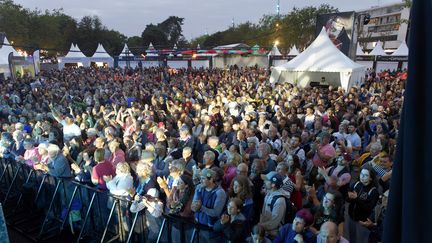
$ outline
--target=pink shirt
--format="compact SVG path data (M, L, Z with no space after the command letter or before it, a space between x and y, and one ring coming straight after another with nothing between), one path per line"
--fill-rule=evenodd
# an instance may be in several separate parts
M25 162L28 166L32 167L41 160L41 157L38 152L38 148L33 148L29 150L26 150L23 157L24 157Z
M112 164L115 168L116 167L118 163L123 162L125 162L125 154L123 150L121 149L117 149L114 154L111 155L109 159L109 160Z
M336 154L336 152L333 146L329 144L326 145L320 148L320 151L321 155L326 156L334 157ZM321 167L326 167L328 166L327 162L321 160L317 152L314 156L313 158L313 162L314 166Z

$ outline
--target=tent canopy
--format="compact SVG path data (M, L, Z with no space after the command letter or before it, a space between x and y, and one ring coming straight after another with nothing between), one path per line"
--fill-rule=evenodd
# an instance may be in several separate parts
M78 47L76 44L75 46L72 42L71 47L69 51L64 57L65 58L86 58L86 57L81 51Z
M274 45L269 53L269 56L282 56L282 55L277 46L275 45Z
M360 43L357 43L356 55L361 56L365 55L365 54L362 49L360 45Z
M128 46L127 45L126 43L124 46L124 47L119 56L126 56L133 57L134 55L130 50Z
M369 55L374 56L385 56L387 55L384 50L383 47L382 41L381 43L379 40L373 50L369 53Z
M9 60L8 58L10 53L12 52L14 56L21 56L10 44L6 36L4 36L4 38L1 43L2 44L0 47L0 65L7 64L9 64Z
M244 49L248 49L251 47L247 45L242 43L235 43L237 44L233 44L218 46L212 49L217 50L231 50Z
M300 53L294 44L293 46L290 51L289 50L288 56L296 56L300 54Z
M92 57L93 58L112 58L106 51L102 45L103 44L98 44L98 46L95 52Z
M403 41L396 51L391 55L394 56L408 56L409 52L409 51L408 47L405 41Z
M354 62L340 51L333 43L328 36L324 27L320 33L308 48L289 62L285 64L273 68L270 80L272 83L277 82L281 79L285 79L289 82L305 87L310 85L313 82L323 83L321 81L327 82L331 85L341 86L346 90L347 90L354 85L361 82L364 75L364 66L358 64Z
M346 56L332 43L324 29L321 32L309 47L304 51L289 62L283 65L275 68L280 68L285 70L300 71L330 72L346 71L350 71L365 68L361 65L357 64L350 59Z

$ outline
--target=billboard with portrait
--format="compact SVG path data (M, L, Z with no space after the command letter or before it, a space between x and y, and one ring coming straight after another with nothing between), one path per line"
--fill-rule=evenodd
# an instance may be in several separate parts
M353 34L354 28L355 12L351 11L352 12L344 12L325 14L321 14L317 16L316 25L316 37L324 26L330 38L338 49L342 51L345 55L350 56L350 50L353 43Z

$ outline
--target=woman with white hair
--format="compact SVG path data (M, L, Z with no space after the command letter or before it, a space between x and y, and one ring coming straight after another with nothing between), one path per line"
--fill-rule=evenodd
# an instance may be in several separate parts
M130 168L128 164L123 162L124 163L118 163L116 167L116 175L113 179L112 176L108 176L104 177L105 182L106 180L106 185L111 194L119 196L129 196L133 190L133 179L130 172Z
M49 159L48 166L48 173L53 176L58 177L70 177L71 175L71 169L69 165L68 161L65 157L60 151L61 151L59 147L57 145L53 144L49 144L47 148L48 155Z

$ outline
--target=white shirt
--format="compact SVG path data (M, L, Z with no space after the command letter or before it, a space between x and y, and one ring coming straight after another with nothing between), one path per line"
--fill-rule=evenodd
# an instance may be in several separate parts
M64 140L68 141L72 138L74 137L81 136L81 130L78 125L77 125L74 123L69 125L68 123L67 125L65 120L62 120L61 123L63 127L63 132Z
M129 194L129 190L133 188L133 179L131 175L129 174L120 174L115 176L112 180L106 183L106 185L111 194L119 196L128 196Z

